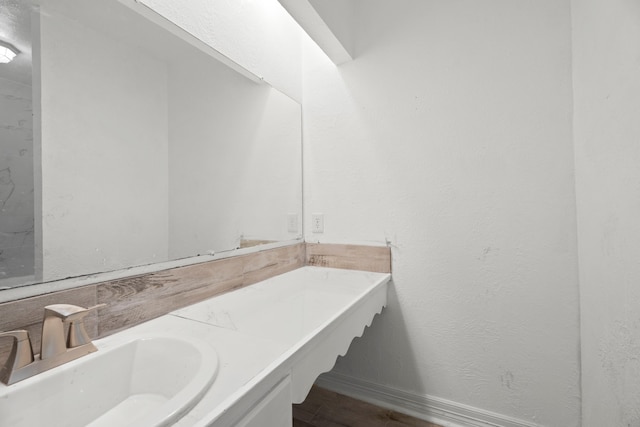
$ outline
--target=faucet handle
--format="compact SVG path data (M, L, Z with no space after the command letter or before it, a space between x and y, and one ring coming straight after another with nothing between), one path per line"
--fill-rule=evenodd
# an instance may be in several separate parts
M100 304L87 308L82 307L70 304L52 304L44 307L45 313L45 317L48 315L60 318L64 322L70 322L78 320L86 316L89 312L93 310L107 305L105 304Z
M13 372L30 364L34 361L34 356L28 331L24 330L17 330L15 331L1 332L0 337L14 337L14 342L10 354L4 366L0 370L0 381L8 385Z
M76 306L64 307L62 309L68 312L65 321L70 323L67 341L67 348L75 348L92 342L86 331L84 323L84 317L92 311L107 305L105 304L99 304L85 309Z
M77 347L91 342L84 326L84 317L92 311L99 308L106 306L106 304L100 304L86 308L70 304L54 304L45 307L45 317L52 316L59 318L63 322L69 322L69 329L66 346L68 349Z
M72 315L67 318L70 323L67 344L67 348L75 348L86 344L90 344L91 340L88 335L85 328L83 318L90 312L99 308L106 306L106 304L99 304L88 308L78 313Z

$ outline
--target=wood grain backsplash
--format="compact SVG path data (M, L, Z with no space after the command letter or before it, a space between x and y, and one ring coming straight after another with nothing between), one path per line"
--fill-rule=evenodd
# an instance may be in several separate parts
M30 333L35 354L39 352L43 307L50 304L65 303L88 307L102 302L108 305L86 318L87 332L92 338L100 338L223 293L228 292L307 265L381 272L391 272L391 254L389 248L352 245L312 244L299 243L294 245L261 251L250 254L238 256L119 279L0 304L0 331L26 329ZM0 363L4 363L9 353L12 343L10 339L1 339L0 344Z
M340 244L322 244L306 243L305 265L368 271L384 273L391 273L391 252L389 247L383 246L371 246Z

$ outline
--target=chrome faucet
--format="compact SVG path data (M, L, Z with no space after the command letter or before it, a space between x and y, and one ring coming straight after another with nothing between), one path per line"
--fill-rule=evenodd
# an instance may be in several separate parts
M14 341L11 353L5 364L0 370L0 381L8 385L12 384L96 351L97 349L88 336L84 324L84 317L95 309L105 306L105 304L100 304L92 307L86 308L68 304L57 304L44 307L40 355L34 357L28 332L24 330L12 331L0 333L0 337L6 336L13 337ZM69 324L66 342L65 339L65 324Z

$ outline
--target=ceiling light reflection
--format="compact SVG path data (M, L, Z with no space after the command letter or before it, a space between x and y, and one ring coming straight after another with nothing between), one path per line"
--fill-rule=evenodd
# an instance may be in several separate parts
M16 56L20 52L13 45L0 41L0 63L8 63L12 61Z

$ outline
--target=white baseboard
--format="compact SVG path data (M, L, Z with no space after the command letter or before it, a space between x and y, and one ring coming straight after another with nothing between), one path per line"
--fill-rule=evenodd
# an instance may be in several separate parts
M466 405L431 396L417 395L386 386L370 382L333 372L322 374L315 382L320 387L402 413L446 427L541 427L540 425Z

